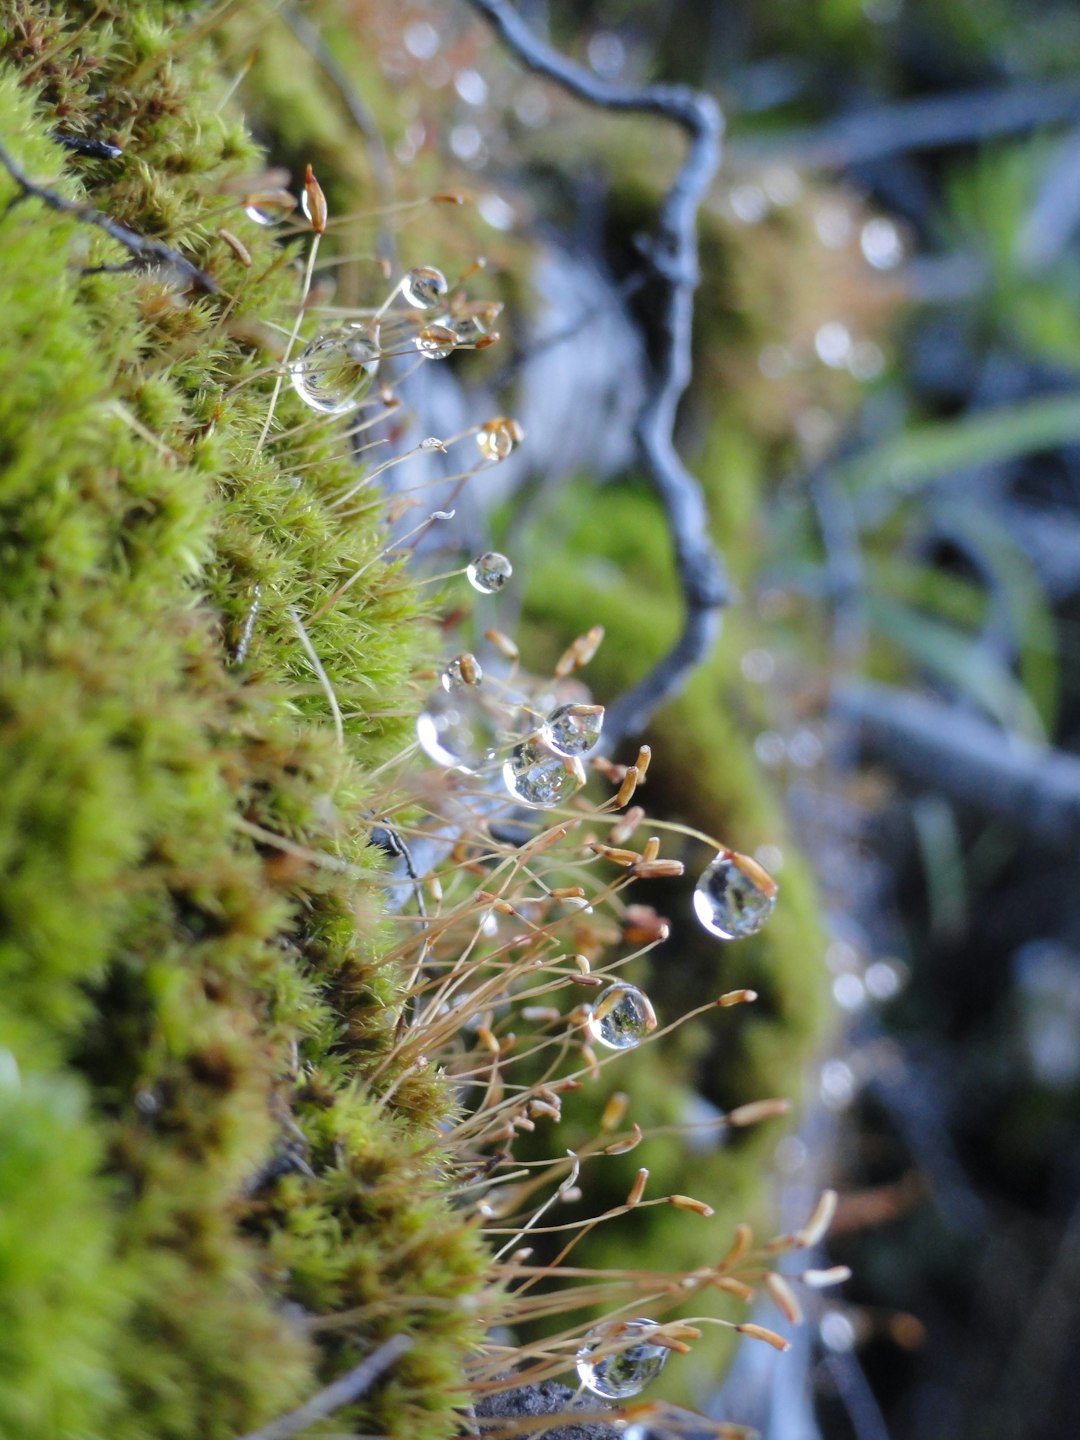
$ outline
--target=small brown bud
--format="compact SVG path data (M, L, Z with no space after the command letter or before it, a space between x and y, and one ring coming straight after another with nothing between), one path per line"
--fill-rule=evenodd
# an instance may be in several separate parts
M630 1207L636 1206L641 1200L644 1194L649 1175L648 1168L639 1169L626 1199L625 1204Z
M741 989L722 994L717 1001L717 1005L725 1008L745 1003L752 1003L758 999L758 993L749 989Z
M769 1272L765 1277L764 1285L770 1296L786 1320L793 1324L801 1324L803 1317L802 1309L790 1286L782 1276L774 1272Z
M735 1326L737 1332L765 1342L780 1352L784 1352L790 1349L790 1343L775 1332L764 1327L747 1322Z
M250 253L239 238L230 231L223 227L219 227L217 233L230 249L238 261L246 268L251 268L252 260Z
M667 1197L668 1203L678 1209L691 1211L706 1218L710 1217L715 1213L713 1208L704 1202L683 1194L672 1194Z
M302 203L302 207L315 233L320 236L326 232L328 212L325 195L315 176L310 163L306 168Z

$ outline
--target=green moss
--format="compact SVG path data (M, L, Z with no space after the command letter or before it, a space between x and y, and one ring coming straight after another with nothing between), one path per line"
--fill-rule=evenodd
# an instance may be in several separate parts
M0 808L0 1060L15 1079L2 1091L0 1430L18 1440L70 1435L118 1440L226 1440L288 1409L387 1334L407 1324L417 1343L391 1383L339 1418L344 1427L419 1438L449 1433L454 1378L477 1336L477 1320L458 1298L481 1283L485 1253L450 1207L430 1127L449 1103L436 1081L419 1073L384 1104L359 1084L384 1052L396 983L371 896L379 881L362 820L375 795L371 772L402 744L407 679L424 642L415 595L376 554L382 541L375 513L342 526L325 502L356 472L325 428L313 427L292 393L282 393L270 442L258 450L277 351L265 322L289 322L299 289L289 253L243 218L226 188L230 177L257 172L265 160L219 103L229 83L177 4L8 6L0 42L0 105L8 148L27 173L149 235L161 235L213 275L222 293L197 298L155 272L79 273L128 258L97 232L26 198L0 213L0 505L3 509ZM347 712L342 750L294 625L363 564L365 578L307 629ZM123 161L85 161L48 140L54 124L122 142ZM254 826L331 857L330 870L251 838ZM375 1303L362 1321L325 1334L301 1320ZM230 662L256 594L261 603L245 663ZM251 250L247 270L215 231L223 219ZM0 176L0 206L16 189ZM290 1158L311 1173L285 1175Z

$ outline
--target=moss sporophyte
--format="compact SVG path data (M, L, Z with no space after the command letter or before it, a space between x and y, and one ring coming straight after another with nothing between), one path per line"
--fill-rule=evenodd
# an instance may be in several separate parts
M663 1208L690 1226L709 1223L710 1202L654 1183L636 1160L698 1126L645 1100L614 1104L609 1077L689 1024L724 1024L757 997L741 988L676 1016L628 981L671 928L629 892L640 880L676 879L704 841L718 852L735 921L710 928L740 935L776 889L758 866L688 827L626 809L650 771L648 746L626 767L601 754L603 712L579 680L604 634L594 625L540 678L521 671L517 641L484 624L512 565L492 551L461 567L480 595L459 655L439 661L435 594L431 537L465 485L522 446L521 425L502 415L414 444L396 441L414 367L492 345L499 308L426 262L386 275L368 260L359 304L342 279L381 221L322 160L299 183L272 168L244 125L239 97L286 81L243 65L255 26L266 57L287 57L317 90L311 56L268 6L19 0L0 31L0 273L5 626L0 670L3 964L0 1010L0 1432L17 1440L108 1434L114 1440L218 1440L294 1432L331 1414L340 1431L433 1440L455 1435L484 1397L583 1370L609 1421L677 1418L669 1405L626 1405L642 1381L717 1325L783 1347L779 1334L716 1311L766 1294L791 1319L789 1290L768 1280L780 1257L816 1246L828 1217L758 1245L744 1225L716 1261L663 1271L572 1263L602 1230ZM440 508L402 525L428 483L385 497L379 476L432 450L452 458L439 480ZM626 1165L626 1200L577 1218L594 1175ZM774 1119L786 1107L770 1100L739 1104L709 1123L724 1134ZM83 152L53 137L102 136L120 155ZM311 149L333 153L312 114Z

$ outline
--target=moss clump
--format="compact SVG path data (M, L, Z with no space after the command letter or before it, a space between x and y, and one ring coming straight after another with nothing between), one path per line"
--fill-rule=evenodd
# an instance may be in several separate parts
M293 254L243 218L227 184L265 161L222 101L229 84L184 4L20 3L0 8L0 101L5 145L25 174L177 248L212 275L221 293L197 296L168 272L123 268L128 257L96 231L25 197L0 173L0 454L2 461L0 744L0 1431L16 1440L63 1436L117 1440L226 1440L281 1414L392 1332L407 1327L417 1343L386 1384L336 1420L340 1428L422 1438L448 1434L462 1355L476 1342L476 1322L459 1298L481 1282L483 1251L449 1206L430 1127L448 1106L439 1084L420 1071L380 1102L396 1075L365 1084L385 1050L396 984L371 896L379 878L363 825L375 793L371 772L400 742L405 682L423 637L414 596L385 562L376 514L339 521L326 500L356 474L341 449L290 393L282 394L269 444L258 445L279 354L271 325L290 322L300 290ZM306 629L347 713L339 746L296 625L363 564L364 579ZM122 160L88 159L53 142L53 129L122 143ZM245 662L231 661L256 596L260 605ZM250 269L216 230L223 221L251 252ZM321 1331L317 1321L347 1310L352 1323Z

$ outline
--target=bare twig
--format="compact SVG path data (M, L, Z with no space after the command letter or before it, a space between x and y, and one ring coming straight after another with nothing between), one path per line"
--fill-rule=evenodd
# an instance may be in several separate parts
M935 700L881 685L849 682L836 692L837 719L856 728L862 753L886 762L906 781L938 792L984 816L996 818L1053 850L1074 847L1080 837L1080 760L1071 754L1006 733L990 721Z
M816 127L777 134L765 140L745 140L732 147L732 158L740 165L759 165L777 157L801 166L829 168L858 164L892 155L973 143L1046 125L1066 123L1080 117L1080 87L1074 79L1060 82L964 91L900 102L831 119Z
M33 197L59 213L68 214L78 221L96 227L129 252L136 263L148 266L154 264L171 265L196 288L206 293L217 293L218 287L208 275L171 247L159 241L142 237L94 208L68 199L51 189L31 181L16 163L5 147L0 143L0 162L16 184L20 193L16 200Z
M286 1440L361 1397L370 1389L376 1380L413 1346L410 1336L399 1334L391 1337L345 1375L325 1388L296 1410L245 1436L241 1440Z
M712 98L684 86L656 84L638 88L617 87L599 80L539 40L505 0L468 0L475 10L489 21L509 51L529 69L552 80L577 97L602 109L652 114L678 123L690 139L687 155L661 205L655 233L644 252L656 302L655 330L651 336L654 367L653 381L636 423L636 437L642 459L667 514L686 612L684 626L675 645L642 680L608 707L604 735L611 741L641 730L659 705L682 687L690 671L705 657L718 631L718 613L729 597L724 569L708 537L708 519L698 483L683 465L673 443L676 408L689 381L693 294L699 279L696 223L699 206L718 165L722 118Z
M394 175L383 138L376 121L361 99L354 85L333 57L318 31L298 9L287 7L280 12L280 17L311 56L339 95L353 122L366 143L368 161L380 208L386 210L393 205L395 197ZM392 264L394 260L394 239L387 223L379 231L377 248L378 256Z

